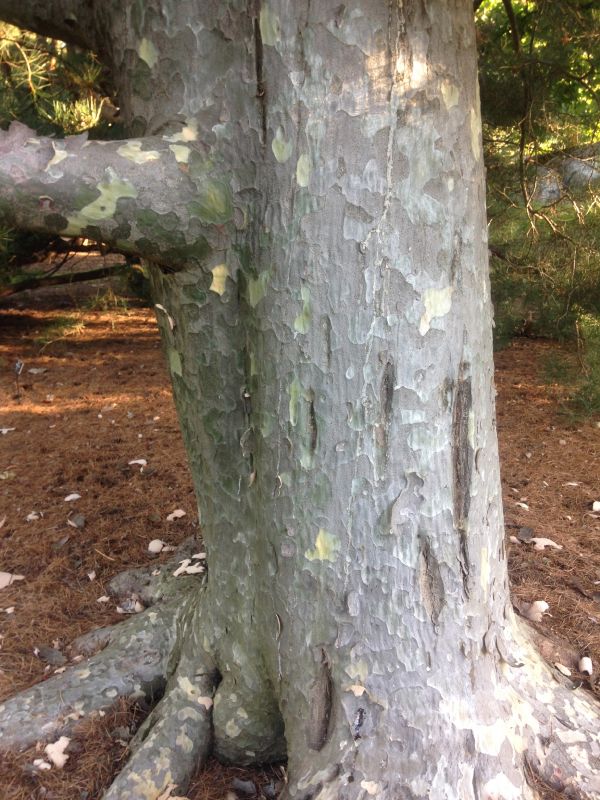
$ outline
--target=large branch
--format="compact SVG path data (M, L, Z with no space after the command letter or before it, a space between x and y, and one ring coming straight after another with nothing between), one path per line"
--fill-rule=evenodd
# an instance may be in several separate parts
M95 43L92 34L93 9L92 3L79 0L18 0L0 0L0 19L44 36L49 36L90 49L95 49Z
M85 135L59 140L37 136L23 124L13 123L8 132L0 132L0 211L12 226L20 229L67 236L82 236L104 242L116 251L136 254L172 269L178 269L191 262L203 262L214 250L221 249L233 222L234 198L222 168L204 156L194 130L187 128L177 135L111 142L88 141Z
M23 291L95 280L99 280L116 274L122 270L124 265L121 263L116 265L94 269L76 273L64 273L54 274L50 276L43 276L24 278L7 287L0 287L0 298L4 298Z

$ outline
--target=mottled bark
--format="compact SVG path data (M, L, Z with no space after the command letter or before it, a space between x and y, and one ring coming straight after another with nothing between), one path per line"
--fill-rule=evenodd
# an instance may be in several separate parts
M470 0L303 2L151 3L106 4L95 39L111 41L109 61L125 91L122 111L133 127L159 137L125 146L139 153L190 130L213 179L228 185L231 209L226 220L206 220L210 251L186 236L192 189L185 171L178 173L169 157L156 159L179 183L158 199L171 203L191 254L169 272L160 225L147 235L162 256L151 258L152 287L198 497L209 575L181 629L170 662L166 697L149 724L150 733L109 797L157 797L171 779L182 785L191 763L187 742L163 752L178 713L210 704L214 675L213 748L221 758L243 763L289 756L288 798L534 798L524 778L526 761L573 796L600 797L595 770L600 729L593 702L556 684L514 622L508 596L492 387L491 324L473 22ZM167 125L186 120L179 132L157 133L160 102L139 79L140 59L160 87L171 77ZM187 735L200 756L208 748L205 712L191 715ZM161 752L161 768L149 775L147 741ZM133 216L129 198L116 203L113 215ZM149 209L155 200L140 179L139 197Z

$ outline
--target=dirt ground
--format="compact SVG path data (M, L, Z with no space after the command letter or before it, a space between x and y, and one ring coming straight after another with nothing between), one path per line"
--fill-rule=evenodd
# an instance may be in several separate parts
M148 563L147 543L156 537L175 545L198 530L197 512L153 313L132 301L117 304L104 283L71 293L61 288L13 298L0 308L0 570L25 577L0 591L0 698L45 677L58 667L43 659L60 659L70 641L82 632L121 620L113 602L99 602L110 578L127 567ZM542 364L560 353L556 344L522 339L497 355L498 418L508 547L514 598L522 611L531 601L546 600L550 610L538 627L568 641L576 652L548 651L547 656L570 667L577 679L577 657L586 654L600 667L600 513L593 512L593 502L600 499L600 428L594 419L575 425L559 412L566 388L544 383ZM143 711L121 707L92 723L72 743L65 769L39 772L31 768L36 750L5 759L0 766L0 787L2 800L96 800L127 755L127 741ZM213 761L188 792L190 800L225 799L235 780L255 780L265 793L282 778L278 767L261 772L225 769ZM509 540L531 536L551 539L560 549ZM186 514L169 522L166 517L177 508ZM24 363L18 382L14 368L18 360Z

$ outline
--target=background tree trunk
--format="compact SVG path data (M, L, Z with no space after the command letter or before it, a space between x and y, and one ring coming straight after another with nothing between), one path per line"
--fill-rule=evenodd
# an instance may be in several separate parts
M202 200L197 227L185 229L190 258L172 271L165 253L169 209L155 210L145 238L157 248L151 263L153 292L197 492L208 561L208 579L186 619L187 636L167 696L179 715L188 711L177 691L199 678L189 697L210 707L214 674L220 676L213 707L214 745L219 756L242 763L289 756L288 797L520 798L534 796L523 779L524 752L555 725L553 704L573 723L578 713L598 736L592 708L583 701L572 714L552 691L546 715L535 702L532 676L515 666L514 650L538 672L542 669L516 632L508 597L492 389L491 325L479 113L472 4L467 1L365 2L171 3L86 4L86 33L117 75L123 114L135 135L164 137L185 190L185 222L195 185ZM549 748L532 757L539 771L552 775L560 762L561 780L586 797L599 797L591 779ZM109 797L156 797L168 782L167 771L148 779L137 751L133 767ZM27 3L27 20L43 29L42 3ZM173 741L168 723L164 734L155 726L159 753ZM129 208L118 200L106 224ZM175 177L171 193L174 207L181 204ZM215 166L227 164L227 172L215 178Z

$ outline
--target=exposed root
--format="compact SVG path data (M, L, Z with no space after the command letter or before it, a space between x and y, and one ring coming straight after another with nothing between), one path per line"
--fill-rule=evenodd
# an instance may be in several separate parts
M169 788L185 790L195 770L204 763L212 749L212 712L214 691L219 677L210 655L203 652L199 619L201 612L199 604L190 604L178 621L178 646L171 654L170 676L164 696L141 726L131 744L132 756L106 794L104 800L158 800Z
M527 642L521 650L524 664L520 669L510 668L510 685L518 694L519 699L512 702L515 713L523 722L526 718L531 734L526 754L527 766L551 789L561 792L563 796L583 800L600 800L600 709L597 702L589 693L566 680L559 680Z
M194 771L203 764L210 753L212 744L211 711L215 680L214 674L204 673L189 676L177 673L171 681L163 698L145 722L133 743L134 752L127 765L121 772L105 795L103 800L156 800L165 794L169 788L185 790Z
M198 576L190 577L174 577L173 573L183 559L189 558L201 549L201 543L196 538L192 537L185 540L177 549L168 561L158 564L124 571L115 576L108 585L109 594L124 603L134 595L147 607L156 603L187 592L191 586L198 588Z
M119 697L157 697L163 693L170 655L175 644L178 617L182 612L181 600L159 605L131 618L116 627L102 630L110 644L87 661L77 665L4 701L0 706L0 748L5 749L20 749L40 740L46 740L73 729L79 720L93 712L111 707Z

